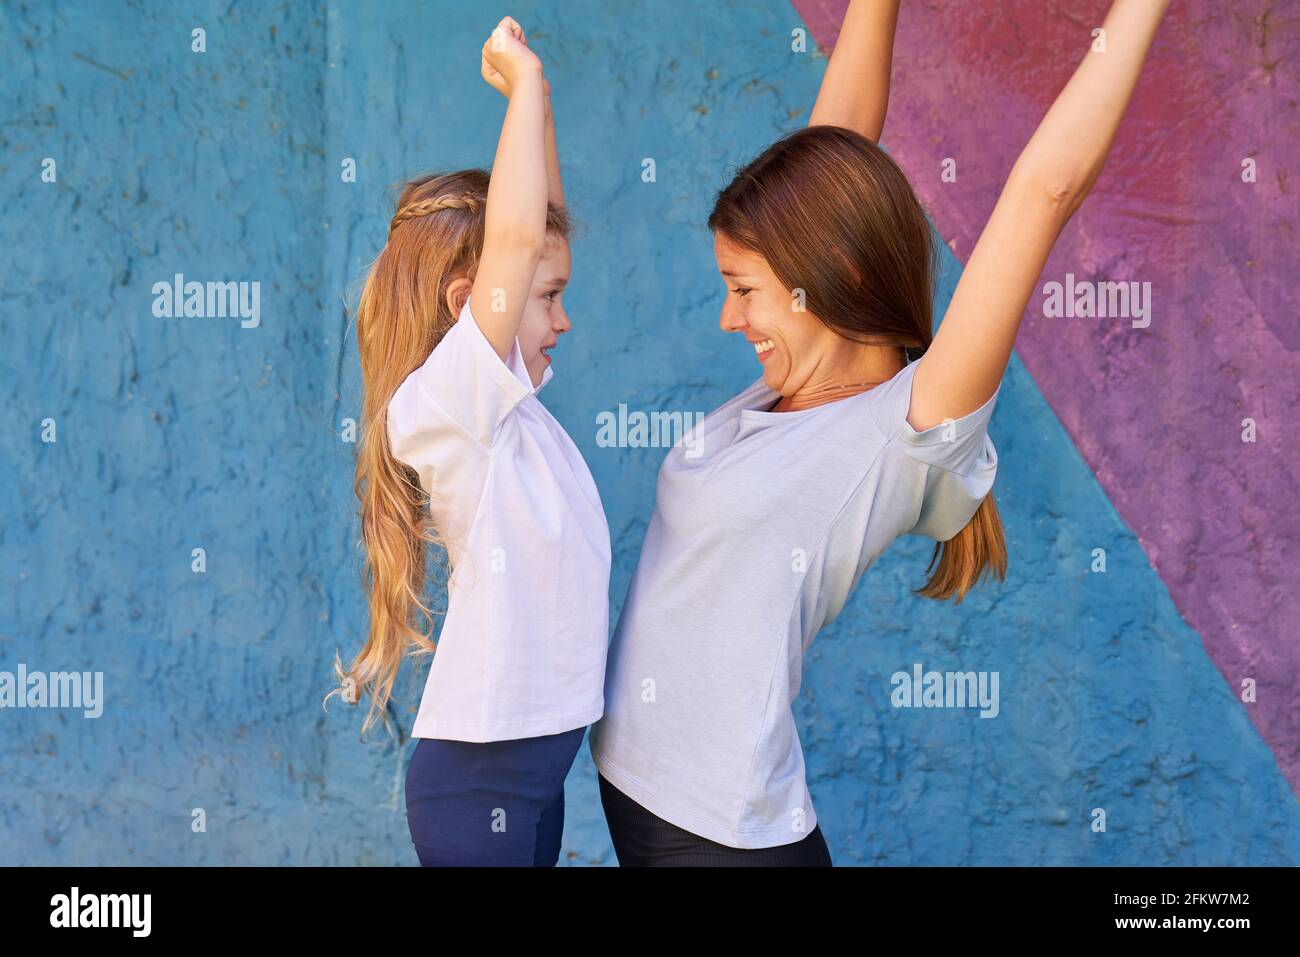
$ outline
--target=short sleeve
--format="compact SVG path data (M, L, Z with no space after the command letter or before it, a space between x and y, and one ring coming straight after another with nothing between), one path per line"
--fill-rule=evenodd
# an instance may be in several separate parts
M998 466L997 452L987 430L1002 383L984 404L965 416L945 421L918 432L907 421L911 395L911 385L917 363L913 362L899 376L885 402L879 423L887 435L887 449L891 457L902 456L913 464L917 482L922 484L917 522L904 534L917 534L939 541L948 541L964 528L992 489Z
M390 446L395 457L420 470L421 449L429 443L468 438L481 447L490 448L498 438L500 425L523 399L534 392L515 341L510 364L503 362L479 327L466 300L459 317L424 362L401 384L388 405L387 422Z

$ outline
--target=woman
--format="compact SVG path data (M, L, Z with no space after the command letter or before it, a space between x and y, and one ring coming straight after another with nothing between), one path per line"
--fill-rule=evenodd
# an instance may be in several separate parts
M933 251L923 211L898 167L876 145L885 111L896 5L853 0L807 130L788 135L751 162L719 196L709 220L718 267L728 287L719 325L751 342L763 376L698 425L692 457L675 447L666 457L659 476L656 507L606 664L606 714L588 736L619 864L829 865L831 861L807 788L792 708L800 686L802 656L820 628L834 619L862 574L896 537L909 533L935 538L942 557L922 596L960 599L987 572L1005 573L1005 546L990 492L998 461L987 427L1026 304L1054 241L1097 177L1165 7L1161 0L1116 0L1105 22L1106 51L1089 53L1024 148L964 271L939 331L930 337Z

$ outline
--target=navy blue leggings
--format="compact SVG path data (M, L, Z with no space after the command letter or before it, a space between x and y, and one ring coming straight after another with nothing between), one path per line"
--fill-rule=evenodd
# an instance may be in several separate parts
M585 726L554 735L487 742L419 738L407 769L405 790L408 824L412 841L422 866L555 866L559 856L564 816L564 781L585 735Z

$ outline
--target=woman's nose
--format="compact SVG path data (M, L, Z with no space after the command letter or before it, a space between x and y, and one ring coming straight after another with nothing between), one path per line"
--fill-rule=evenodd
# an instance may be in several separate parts
M743 318L737 310L733 310L729 305L724 303L720 315L719 325L722 331L727 332L733 332L738 331L744 327L744 323Z

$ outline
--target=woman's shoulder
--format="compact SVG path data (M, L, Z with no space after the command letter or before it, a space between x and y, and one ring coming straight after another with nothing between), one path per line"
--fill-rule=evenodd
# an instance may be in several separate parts
M917 360L911 360L889 379L864 394L867 412L887 439L896 435L907 416L910 404L911 385L917 366Z

